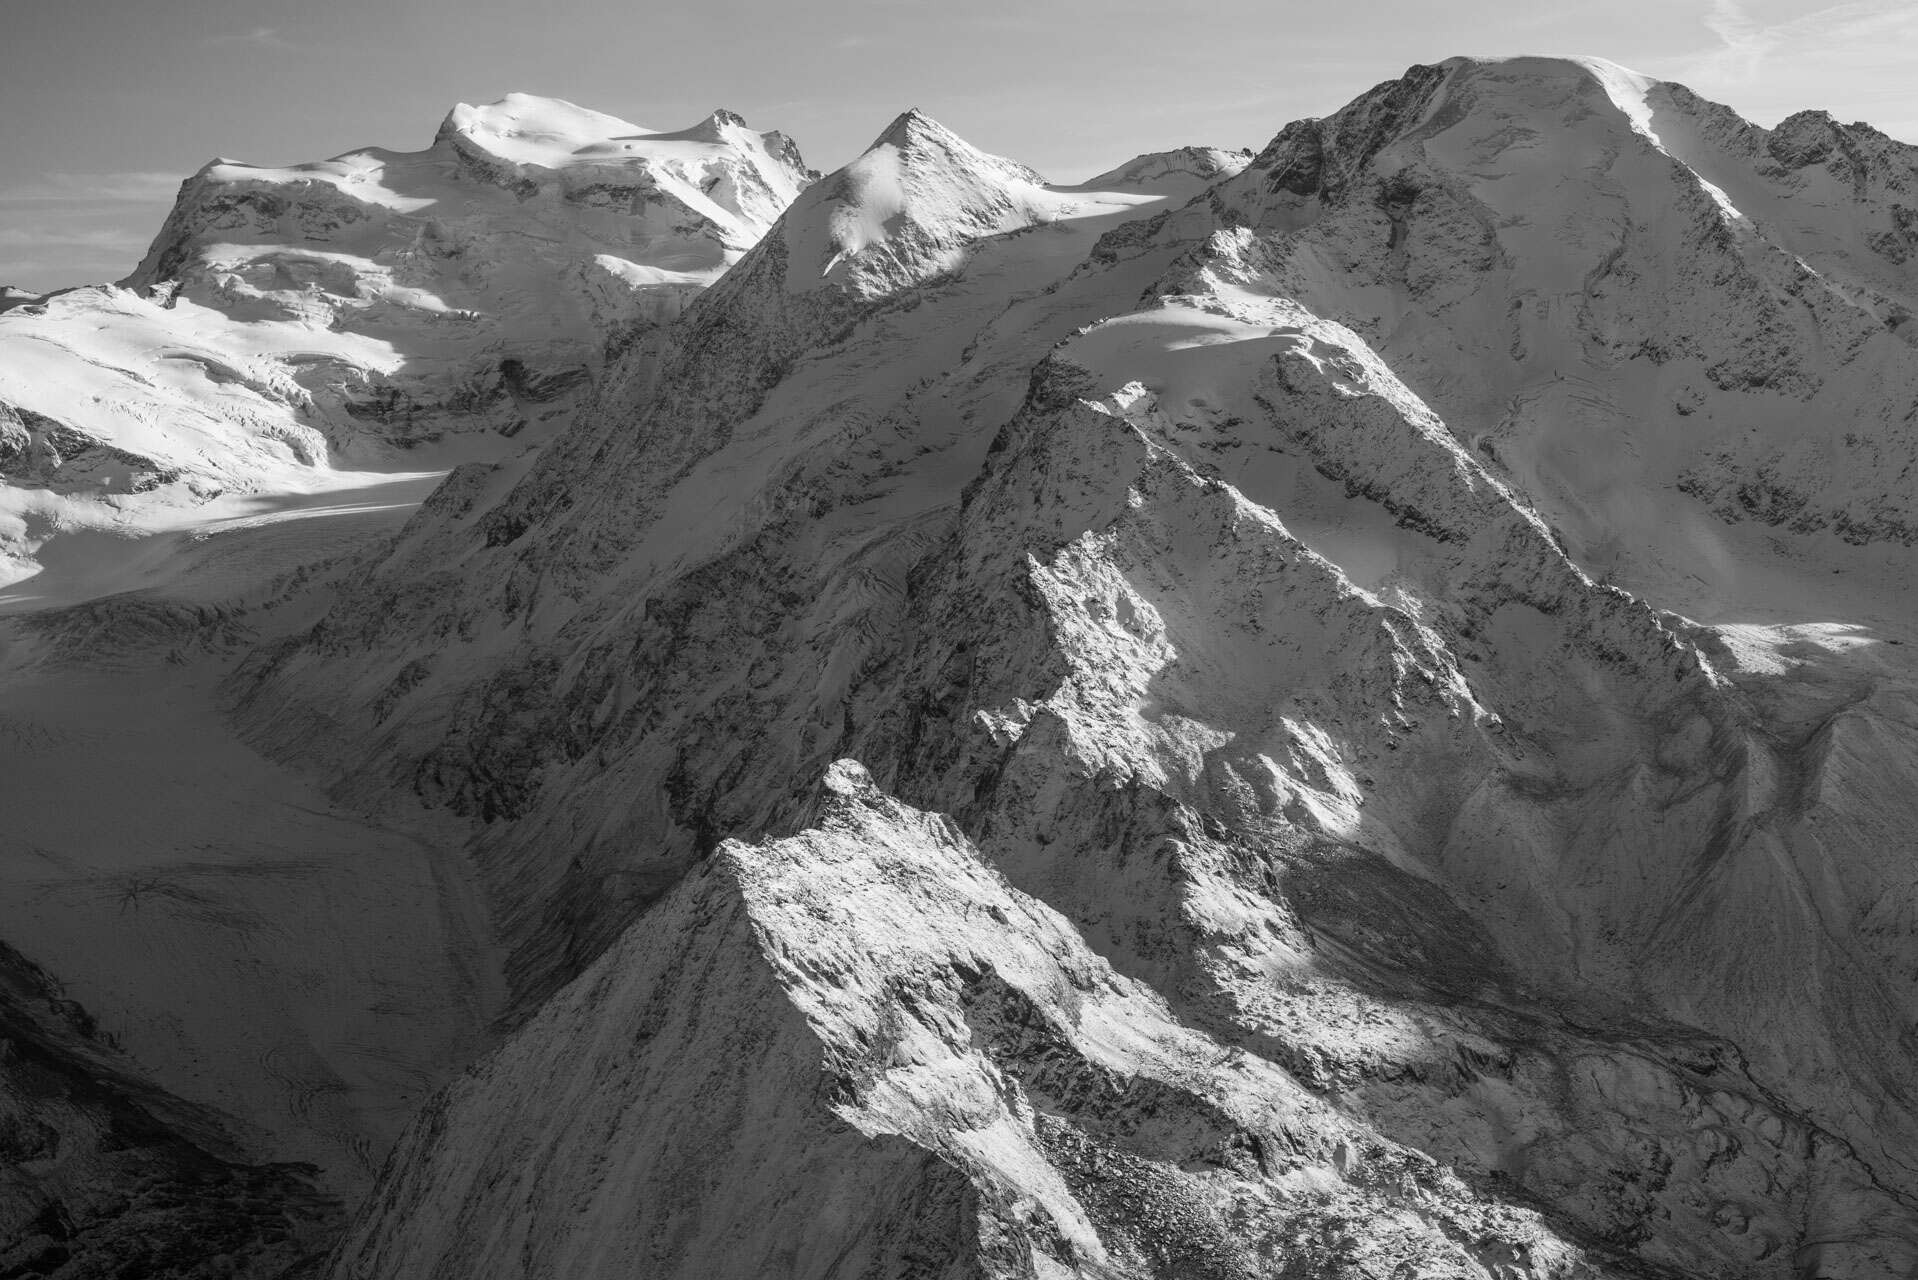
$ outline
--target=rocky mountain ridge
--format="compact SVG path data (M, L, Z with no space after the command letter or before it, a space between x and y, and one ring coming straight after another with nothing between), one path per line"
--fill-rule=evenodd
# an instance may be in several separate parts
M1907 1053L1918 1014L1909 661L1912 363L1904 226L1914 148L1807 112L1767 132L1686 91L1593 59L1511 58L1421 65L1249 156L1191 147L1061 187L908 111L849 166L805 188L684 312L621 343L542 450L458 466L389 539L224 598L226 697L253 746L323 778L337 803L460 831L501 952L504 1042L421 1109L328 1264L338 1278L568 1275L1796 1277L1873 1280L1918 1269L1918 1105ZM103 602L89 644L122 643Z
M1896 980L1910 937L1866 923L1909 882L1876 842L1813 835L1827 821L1895 829L1903 811L1872 783L1841 799L1786 780L1829 770L1828 744L1798 745L1725 639L1592 577L1578 562L1632 510L1688 492L1720 419L1763 432L1781 394L1759 379L1787 324L1828 330L1819 379L1895 447L1901 381L1856 370L1905 369L1908 350L1879 302L1802 273L1655 132L1668 91L1603 63L1522 59L1420 67L1326 121L1290 128L1250 165L1171 208L1048 219L1041 186L909 113L856 164L816 186L654 349L636 351L589 417L523 477L458 476L322 623L249 671L244 714L266 744L315 735L298 690L358 678L381 720L329 719L354 750L340 784L367 798L400 787L473 816L524 1009L628 931L642 937L724 837L793 827L813 778L850 756L906 804L948 814L1017 888L1062 913L1100 956L1235 1049L1302 1078L1364 1122L1538 1208L1585 1261L1501 1262L1524 1275L1657 1266L1685 1275L1878 1275L1910 1264L1904 1067L1883 1038L1910 1006ZM1671 419L1695 425L1660 448L1684 465L1591 482L1540 450L1549 431L1622 423L1624 452ZM1010 1260L979 1245L980 1274L1158 1274L1153 1258ZM1673 549L1641 534L1625 569L1663 609L1698 607L1658 577ZM1626 396L1647 368L1684 376L1694 402L1663 420ZM1484 420L1485 405L1559 403L1574 380L1587 416ZM1823 492L1851 484L1847 459L1803 445L1795 467ZM1438 1064L1461 1054L1504 1063L1496 1087ZM417 1161L451 1159L463 1126L451 1121ZM458 1249L373 1218L413 1250ZM1024 1165L1029 1197L1061 1168Z

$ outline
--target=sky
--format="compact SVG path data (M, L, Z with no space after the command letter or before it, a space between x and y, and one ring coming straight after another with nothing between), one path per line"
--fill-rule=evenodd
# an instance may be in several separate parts
M276 165L324 158L364 146L423 148L455 102L489 102L515 90L563 98L654 129L682 129L722 106L795 138L810 165L829 171L853 158L901 110L916 105L982 148L1021 160L1060 182L1084 178L1142 152L1189 144L1260 147L1290 119L1324 115L1410 65L1460 54L1597 54L1659 78L1678 80L1764 125L1811 106L1918 143L1918 0L1852 0L1836 4L1757 0L1620 0L1559 5L1531 0L1203 0L503 0L2 0L7 50L0 95L0 281L39 290L125 275L159 228L180 180L214 156Z

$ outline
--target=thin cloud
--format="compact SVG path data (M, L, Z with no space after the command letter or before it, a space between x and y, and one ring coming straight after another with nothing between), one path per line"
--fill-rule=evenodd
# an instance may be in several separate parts
M1739 0L1715 0L1703 20L1705 25L1720 41L1722 47L1705 55L1703 61L1719 78L1746 81L1756 78L1764 60L1784 40L1783 23L1768 27L1754 21Z
M119 265L119 259L76 259L53 264L37 259L0 258L0 285L20 289L29 294L39 295L88 281L89 275L104 278L105 273L92 270L95 266L113 268Z
M0 204L101 203L149 203L168 202L175 198L183 177L174 173L134 171L115 173L48 173L36 181L9 188L0 188Z
M0 248L20 249L33 248L118 250L145 245L147 238L126 228L73 229L69 228L0 227Z
M105 268L115 276L123 275L141 259L138 248L131 250L85 249L13 257L0 255L0 284L40 291L91 279L105 279L108 273L97 269Z
M1852 0L1780 21L1764 21L1755 16L1747 0L1713 0L1702 21L1719 42L1717 47L1702 52L1688 61L1682 74L1703 82L1730 85L1747 85L1759 82L1774 54L1787 53L1798 63L1821 58L1867 66L1881 61L1884 49L1907 49L1918 36L1918 11L1903 0Z
M228 33L212 37L206 43L214 45L244 45L259 48L283 50L290 50L296 47L292 41L282 36L278 28L270 27L256 27L244 32Z
M151 237L138 229L115 227L82 229L31 225L0 227L0 284L14 284L35 292L122 276L139 260Z

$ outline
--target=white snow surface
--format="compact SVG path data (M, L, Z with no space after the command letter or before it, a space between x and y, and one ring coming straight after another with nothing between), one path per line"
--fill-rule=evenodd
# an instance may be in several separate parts
M1161 203L1182 189L1188 194L1229 171L1234 161L1205 151L1183 165L1152 156L1154 163L1113 172L1076 187L1051 185L1026 166L978 150L917 109L901 114L859 158L800 198L780 229L788 253L787 284L792 290L809 292L833 283L876 294L897 286L902 270L917 279L960 270L978 241L1026 229L1103 216Z
M49 542L72 530L117 529L126 535L226 513L205 505L221 493L270 499L365 486L368 473L444 471L462 461L503 456L541 440L589 391L607 350L675 313L751 246L812 177L782 134L754 132L727 111L679 133L658 133L560 101L517 94L485 107L457 106L424 152L369 149L306 165L268 168L217 160L185 183L177 206L143 263L123 285L76 289L0 314L0 582L34 574Z

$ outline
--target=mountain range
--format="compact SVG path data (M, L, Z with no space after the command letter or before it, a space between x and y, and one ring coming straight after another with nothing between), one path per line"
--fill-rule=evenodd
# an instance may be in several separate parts
M1906 661L1918 502L1918 147L1808 111L1767 130L1686 90L1596 59L1525 57L1419 65L1249 154L1204 146L1138 157L1082 184L1057 185L909 110L831 175L727 111L673 134L526 95L453 111L430 147L269 170L219 160L188 181L145 261L121 283L0 302L0 738L7 752L0 1061L0 1276L475 1277L1720 1278L1875 1280L1918 1273L1918 662Z

